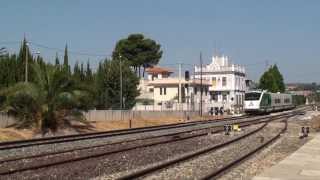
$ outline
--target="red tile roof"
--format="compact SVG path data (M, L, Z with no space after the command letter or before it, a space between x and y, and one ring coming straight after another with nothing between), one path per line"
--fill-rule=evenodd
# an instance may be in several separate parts
M146 71L147 72L150 74L158 74L163 73L161 74L165 73L168 74L173 73L173 71L167 68L159 67L150 67L152 68L147 68Z

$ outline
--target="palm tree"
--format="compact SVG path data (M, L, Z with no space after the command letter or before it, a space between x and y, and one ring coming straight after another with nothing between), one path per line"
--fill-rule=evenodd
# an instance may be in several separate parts
M90 108L91 93L70 78L68 74L61 71L57 67L50 65L41 66L34 63L33 68L35 72L35 82L31 82L27 83L23 82L18 83L11 87L0 91L0 95L5 96L5 100L0 109L14 116L18 121L18 126L23 127L27 126L32 127L36 126L37 130L42 131L50 129L56 131L59 126L70 124L70 120L77 120L85 122L85 119L82 112Z

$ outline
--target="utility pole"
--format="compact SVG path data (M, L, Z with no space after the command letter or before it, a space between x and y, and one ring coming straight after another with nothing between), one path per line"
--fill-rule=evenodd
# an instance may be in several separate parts
M177 88L179 88L178 92L179 96L179 110L181 110L182 97L182 93L181 88L182 90L181 79L182 74L181 76L182 71L181 73L182 69L182 65L183 64L179 63L179 87Z
M120 110L122 110L123 99L122 98L123 94L122 96L122 87L123 89L122 85L123 87L122 82L122 59L121 61L122 57L119 53L119 62L120 60L119 64L120 68L119 66L120 70Z
M268 70L269 66L269 60L266 60L265 62L266 68L266 72Z
M25 41L25 81L27 84L28 80L28 44L26 39L24 37Z
M202 58L202 54L200 51L200 69L201 67L200 72L200 114L201 118L203 113L201 112L203 111L202 109L202 105L203 101L202 103L203 89L203 84L202 79L203 71Z

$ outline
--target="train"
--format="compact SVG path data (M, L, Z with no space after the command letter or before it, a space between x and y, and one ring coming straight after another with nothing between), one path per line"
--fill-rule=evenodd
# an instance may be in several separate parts
M276 112L280 111L289 110L295 108L295 105L293 101L293 97L291 94L283 93L273 93L266 91L250 91L246 93L245 92L244 109L245 113L248 114L268 114L272 112Z

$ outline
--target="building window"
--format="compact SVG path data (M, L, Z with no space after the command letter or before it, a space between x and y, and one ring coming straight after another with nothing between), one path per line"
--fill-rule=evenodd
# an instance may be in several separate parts
M222 77L222 86L226 86L227 84L227 78L226 77Z
M227 95L225 94L223 94L222 99L223 97L223 101L227 101Z
M154 92L154 90L155 89L151 88L150 87L149 92Z
M160 95L162 95L162 87L160 87Z
M166 87L162 88L164 89L164 95L166 95Z
M216 85L216 77L212 77L212 86L215 87Z
M218 93L214 92L211 94L211 96L213 101L218 101Z
M240 83L239 79L240 80L237 76L236 79L236 87L238 87L239 89Z
M198 91L197 87L194 87L194 94L197 95L197 91Z

